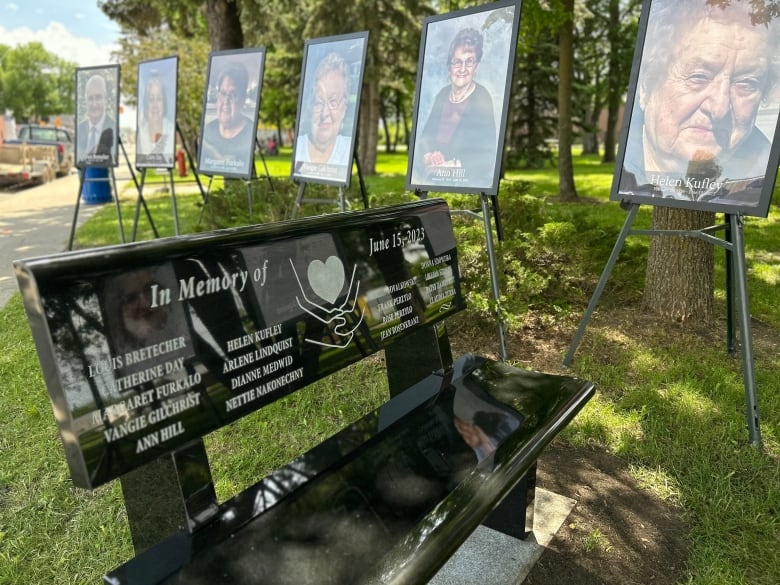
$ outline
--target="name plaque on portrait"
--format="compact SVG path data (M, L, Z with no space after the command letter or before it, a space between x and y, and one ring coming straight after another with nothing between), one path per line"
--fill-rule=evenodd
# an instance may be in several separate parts
M463 307L457 272L457 250L446 204L439 200L428 200L395 207L230 230L15 261L17 276L74 483L82 487L95 487L376 351L418 327L435 323Z

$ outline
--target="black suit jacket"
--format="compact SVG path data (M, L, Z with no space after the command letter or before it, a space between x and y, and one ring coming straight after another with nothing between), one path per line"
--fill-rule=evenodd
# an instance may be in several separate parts
M113 159L115 140L115 131L116 123L113 118L106 116L104 127L100 134L96 148L94 153L87 153L87 147L89 140L89 121L85 120L79 123L77 130L78 158L76 163L85 163L92 166L108 166L113 164Z

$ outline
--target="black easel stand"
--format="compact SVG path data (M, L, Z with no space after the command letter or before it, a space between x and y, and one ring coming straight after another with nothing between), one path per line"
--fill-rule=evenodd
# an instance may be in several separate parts
M727 338L727 352L733 356L736 352L734 329L734 309L733 286L734 271L732 259L732 255L729 250L726 250L725 259L726 285L726 300L727 312L726 316ZM724 235L726 242L733 243L733 239L731 227L731 215L725 213L724 218L726 227Z
M205 192L203 196L203 202L199 216L197 224L200 225L208 202L212 183L214 177L209 175L209 181Z
M143 205L150 223L155 239L160 237L152 218L143 195L147 169L143 167L140 171L141 175L140 184L137 184L138 196L136 204L132 232L131 241L136 241L137 229L139 220L141 204ZM167 168L170 187L175 234L180 236L180 230L176 197L174 183L173 168Z
M119 234L121 243L125 243L125 237L119 201L119 195L117 190L114 169L113 167L109 167L110 173L110 178L103 179L85 178L85 167L78 167L79 179L79 186L68 243L67 250L72 250L80 207L83 189L85 182L98 182L109 181L110 188L113 187L113 198L115 202L118 222Z
M491 201L497 205L497 196L480 193L481 210L464 210L454 209L450 211L452 215L464 215L476 219L483 220L491 281L492 294L497 306L496 318L500 357L504 362L509 359L506 340L505 324L500 309L500 287L491 220L492 214L496 219L497 235L499 234L498 225L497 208L494 206L491 214ZM426 199L428 192L417 189L414 193L421 199Z
M733 327L734 299L733 288L736 283L737 314L740 330L745 391L747 424L750 443L754 446L761 446L762 441L760 431L752 347L752 340L747 283L747 273L744 246L743 220L741 215L725 214L725 223L697 230L632 230L631 228L639 209L639 204L624 201L621 206L628 209L628 215L597 285L563 362L564 367L569 366L581 341L588 323L597 305L604 288L628 235L671 236L683 236L699 238L712 244L724 248L726 255L727 345L728 353L734 353L734 336ZM726 236L722 239L714 236L713 232L724 230Z
M254 167L253 167L251 179L244 179L246 187L249 217L251 221L253 214L253 203L251 189L251 182L258 179L254 171ZM207 204L208 204L210 192L214 177L209 175L209 181L206 190L200 214L197 222L200 226Z
M131 177L134 183L138 196L137 200L133 226L131 236L131 241L134 242L136 237L137 224L139 219L140 205L142 204L156 239L160 237L157 231L150 212L142 193L143 188L143 184L139 184L135 174L135 172L120 136L118 140L118 144L121 149L127 166L130 171Z
M188 162L192 171L203 201L205 202L207 198L206 192L205 192L195 165L194 160L184 135L177 121L176 124L177 133L181 136L182 147L187 156Z
M302 181L299 185L298 193L292 211L292 218L296 217L298 211L303 203L335 204L333 199L315 198L304 198L305 189L307 184L307 181ZM369 202L365 183L356 150L353 150L353 161L356 167L360 188L362 201L365 209L369 209ZM349 203L347 200L344 186L339 186L339 199L334 201L339 207L339 211L344 212L349 208Z
M497 238L499 242L504 242L502 222L500 216L499 204L497 195L490 195L490 204L495 222L496 232ZM414 194L421 199L427 198L427 191L416 189ZM480 210L478 209L473 211L474 214L479 214ZM459 213L464 214L464 211L460 210Z
M252 220L253 214L253 203L251 189L251 182L259 179L254 161L251 166L251 177L244 180L246 186L249 218ZM274 192L274 186L259 142L256 137L255 144L259 150L265 173L271 192ZM203 206L199 215L198 224L202 221L206 206L208 204L211 187L213 180L213 176L210 176L208 185L203 197Z
M255 140L255 144L258 151L264 168L266 178L267 178L271 192L274 193L274 186L267 165L264 155L262 146L258 138L256 136ZM253 164L253 177L257 179L257 174Z
M356 150L353 154L353 159L356 167L360 188L362 200L364 205L364 209L369 209L369 203L366 186L364 180L358 156Z

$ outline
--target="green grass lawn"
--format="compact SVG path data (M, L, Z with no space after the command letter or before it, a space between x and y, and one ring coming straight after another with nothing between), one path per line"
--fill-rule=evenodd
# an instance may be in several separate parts
M691 557L682 585L773 585L780 582L780 316L780 211L774 205L768 219L747 218L745 232L751 312L753 317L755 366L764 449L748 446L741 362L725 352L723 253L715 251L718 319L710 324L663 323L643 314L641 303L648 238L630 237L570 371L597 384L597 395L564 434L563 439L578 447L602 447L628 460L640 484L681 508L690 530ZM0 584L44 585L100 583L100 575L133 555L118 484L88 492L72 486L20 298L17 294L0 313L0 474ZM613 168L592 157L576 157L575 177L583 202L571 204L556 203L556 169L509 173L499 195L507 239L499 250L513 361L530 363L522 348L533 341L526 333L531 323L552 335L573 334L625 219L625 212L608 198ZM357 412L382 400L386 387L378 360L371 359L208 437L220 498L255 481L259 473L280 465L356 416ZM226 192L215 182L203 218L200 194L180 190L177 200L182 234L255 221L276 221L289 217L297 188L289 181L290 149L266 160L273 183L272 190L259 162L259 180L231 185ZM470 308L466 318L473 327L490 329L491 304L480 223L458 217L455 221ZM372 207L414 199L404 188L406 154L379 155L377 176L365 177ZM116 208L106 204L77 234L76 247L118 244ZM148 194L149 209L162 236L174 235L170 194ZM126 231L136 209L133 190L125 190L121 200ZM452 208L475 208L475 196L446 195ZM346 195L354 208L361 205L360 183L355 176ZM143 213L139 225L139 239L152 237ZM642 208L636 226L650 225L650 208ZM313 206L301 210L307 216L336 208ZM311 188L336 200L337 188ZM253 218L248 217L247 188L253 199ZM349 395L355 408L345 412L343 395ZM493 348L474 347L472 351L497 351ZM608 545L601 554L610 563Z

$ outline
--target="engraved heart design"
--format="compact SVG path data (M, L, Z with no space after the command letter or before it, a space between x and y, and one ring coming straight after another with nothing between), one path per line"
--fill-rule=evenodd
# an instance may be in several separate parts
M329 256L324 263L318 259L313 261L308 265L307 275L309 283L313 291L321 298L332 304L336 301L344 285L345 279L344 265L339 258L335 256Z

